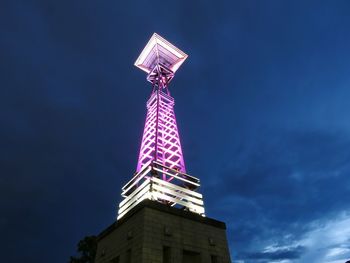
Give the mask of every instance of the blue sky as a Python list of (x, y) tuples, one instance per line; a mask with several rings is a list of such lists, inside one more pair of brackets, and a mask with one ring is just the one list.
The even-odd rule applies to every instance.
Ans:
[(233, 263), (300, 263), (309, 262), (342, 263), (350, 259), (350, 88), (350, 1), (252, 1), (65, 1), (4, 1), (0, 2), (0, 121), (0, 228), (4, 262), (66, 262), (75, 252), (76, 243), (86, 235), (96, 234), (113, 222), (120, 199), (120, 187), (131, 177), (135, 170), (145, 116), (145, 103), (151, 91), (143, 73), (132, 65), (152, 33), (157, 32), (190, 55), (169, 86), (176, 101), (176, 113), (188, 172), (201, 179), (207, 215), (226, 222)]

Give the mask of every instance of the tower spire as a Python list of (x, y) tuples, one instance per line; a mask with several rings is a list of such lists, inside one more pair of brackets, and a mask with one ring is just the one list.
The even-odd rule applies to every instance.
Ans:
[(199, 179), (187, 174), (183, 155), (175, 116), (174, 107), (175, 103), (174, 99), (170, 94), (168, 85), (173, 78), (175, 73), (188, 56), (185, 53), (155, 33), (151, 38), (136, 61), (134, 65), (147, 73), (147, 79), (152, 85), (153, 89), (150, 97), (147, 103), (147, 113), (135, 176), (122, 188), (122, 196), (125, 199), (119, 204), (118, 219), (125, 215), (126, 213), (144, 199), (149, 199), (188, 210), (200, 214), (204, 216), (204, 206), (201, 194), (195, 191), (200, 185)]

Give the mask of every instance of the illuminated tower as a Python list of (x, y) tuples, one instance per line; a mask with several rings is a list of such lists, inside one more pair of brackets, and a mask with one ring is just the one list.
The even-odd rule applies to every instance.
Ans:
[(200, 185), (199, 179), (186, 174), (185, 165), (175, 115), (174, 108), (175, 100), (170, 96), (169, 83), (173, 78), (175, 73), (188, 56), (165, 39), (154, 33), (135, 63), (136, 66), (147, 73), (147, 80), (152, 84), (152, 90), (151, 95), (147, 103), (147, 114), (139, 156), (135, 175), (122, 189), (122, 197), (125, 199), (119, 204), (118, 220), (144, 199), (154, 200), (159, 202), (194, 212), (204, 216), (204, 211), (202, 195), (195, 191)]
[(98, 235), (98, 242), (95, 263), (231, 263), (226, 234), (226, 227), (225, 223), (206, 217), (202, 197), (197, 191), (200, 186), (199, 179), (187, 174), (174, 111), (174, 100), (170, 94), (169, 84), (177, 70), (186, 59), (187, 55), (157, 34), (153, 35), (134, 64), (147, 73), (147, 80), (152, 84), (152, 91), (147, 103), (147, 112), (144, 130), (135, 174), (132, 178), (122, 189), (122, 200), (119, 205), (117, 221)]
[[(147, 103), (147, 115), (139, 157), (137, 168), (137, 172), (152, 161), (156, 161), (171, 169), (176, 169), (185, 174), (185, 166), (176, 121), (174, 110), (174, 100), (170, 95), (168, 85), (173, 78), (174, 74), (187, 57), (187, 55), (165, 40), (158, 35), (154, 34), (136, 61), (134, 65), (147, 73), (147, 79), (152, 85), (153, 89), (149, 100)], [(167, 180), (164, 176), (163, 180)]]

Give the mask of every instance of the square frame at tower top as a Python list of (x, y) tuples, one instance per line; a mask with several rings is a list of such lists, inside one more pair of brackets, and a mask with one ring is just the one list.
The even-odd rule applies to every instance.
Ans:
[(151, 72), (157, 64), (161, 64), (165, 66), (175, 73), (188, 56), (188, 55), (166, 40), (160, 36), (156, 33), (154, 33), (141, 53), (137, 59), (134, 65), (147, 73), (147, 74)]

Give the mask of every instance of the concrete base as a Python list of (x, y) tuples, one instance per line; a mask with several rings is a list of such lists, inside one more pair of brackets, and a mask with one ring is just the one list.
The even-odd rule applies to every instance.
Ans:
[(188, 263), (227, 263), (231, 262), (226, 235), (226, 227), (225, 223), (175, 208), (167, 206), (157, 202), (148, 200), (144, 200), (121, 219), (113, 224), (101, 233), (98, 238), (98, 245), (95, 263)]

